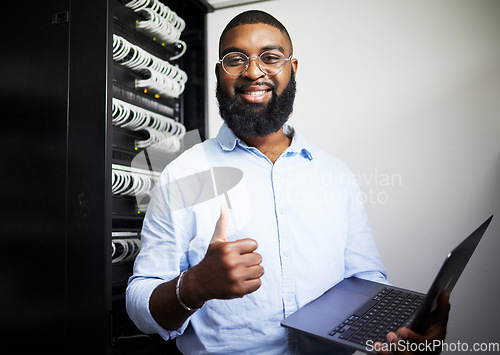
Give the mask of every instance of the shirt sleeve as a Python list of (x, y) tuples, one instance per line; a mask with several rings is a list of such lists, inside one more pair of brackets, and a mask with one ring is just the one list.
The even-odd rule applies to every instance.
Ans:
[(141, 250), (134, 264), (134, 272), (129, 281), (126, 293), (126, 306), (129, 316), (139, 329), (145, 333), (157, 333), (166, 340), (174, 338), (184, 332), (188, 325), (190, 318), (186, 320), (182, 326), (175, 330), (167, 330), (156, 322), (150, 312), (149, 303), (150, 298), (156, 287), (177, 277), (181, 271), (188, 268), (187, 252), (189, 236), (182, 219), (169, 209), (169, 189), (165, 188), (169, 182), (168, 172), (164, 172), (161, 176), (159, 182), (152, 195), (144, 221), (141, 236)]
[(386, 278), (386, 272), (383, 266), (380, 255), (378, 251), (364, 206), (363, 199), (359, 186), (352, 173), (350, 174), (349, 191), (347, 198), (348, 234), (344, 255), (345, 259), (345, 278), (355, 277), (388, 284)]

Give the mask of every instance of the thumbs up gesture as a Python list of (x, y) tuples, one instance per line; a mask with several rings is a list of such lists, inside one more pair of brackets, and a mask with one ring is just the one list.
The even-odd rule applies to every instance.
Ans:
[(256, 241), (248, 238), (239, 240), (232, 242), (228, 242), (226, 236), (226, 232), (229, 221), (229, 213), (226, 206), (222, 206), (220, 217), (216, 225), (214, 233), (207, 252), (203, 260), (197, 265), (192, 268), (189, 276), (190, 280), (197, 287), (190, 287), (191, 290), (196, 291), (196, 295), (192, 294), (193, 300), (197, 298), (198, 304), (206, 301), (210, 299), (228, 299), (240, 297), (255, 291), (261, 286), (261, 282), (260, 278), (264, 272), (264, 268), (259, 264), (263, 261), (261, 255), (255, 252), (258, 246)]
[(226, 234), (228, 223), (229, 225), (229, 213), (228, 209), (226, 205), (222, 205), (221, 208), (219, 220), (217, 221), (213, 236), (212, 237), (211, 244), (218, 241), (223, 242), (227, 242)]

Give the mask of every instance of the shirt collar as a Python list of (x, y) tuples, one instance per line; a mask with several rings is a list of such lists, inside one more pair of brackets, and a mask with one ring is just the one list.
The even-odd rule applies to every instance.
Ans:
[[(287, 136), (292, 138), (292, 142), (290, 146), (287, 150), (287, 154), (302, 154), (306, 159), (312, 160), (313, 157), (311, 151), (307, 142), (291, 125), (285, 124), (283, 128), (284, 128), (284, 132)], [(227, 151), (231, 151), (235, 149), (236, 145), (238, 145), (244, 148), (248, 149), (248, 147), (245, 142), (244, 142), (236, 136), (228, 126), (224, 123), (221, 127), (216, 137), (216, 141), (217, 140), (222, 150)]]

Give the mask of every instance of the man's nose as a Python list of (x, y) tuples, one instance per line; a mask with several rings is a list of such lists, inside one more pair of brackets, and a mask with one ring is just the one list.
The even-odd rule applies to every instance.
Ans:
[(261, 71), (261, 70), (258, 64), (259, 60), (260, 59), (256, 56), (252, 56), (254, 57), (249, 57), (249, 61), (248, 68), (244, 75), (248, 77), (249, 79), (254, 80), (255, 80), (264, 76), (265, 76), (265, 73)]

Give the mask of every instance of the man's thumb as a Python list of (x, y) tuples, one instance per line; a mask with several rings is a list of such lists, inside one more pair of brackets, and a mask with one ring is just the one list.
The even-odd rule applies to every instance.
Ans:
[(212, 238), (211, 243), (219, 241), (225, 242), (227, 241), (226, 236), (226, 232), (229, 221), (229, 213), (228, 209), (226, 205), (221, 205), (220, 215), (219, 219), (216, 224), (215, 230)]

